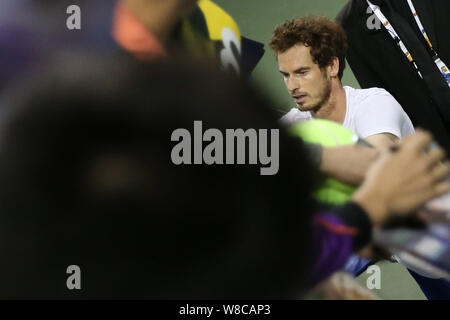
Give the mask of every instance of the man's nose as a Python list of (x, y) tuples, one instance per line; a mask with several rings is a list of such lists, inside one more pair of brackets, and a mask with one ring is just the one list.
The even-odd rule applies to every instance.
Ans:
[(299, 82), (295, 79), (293, 77), (289, 77), (286, 81), (286, 85), (288, 90), (291, 94), (299, 90), (300, 88)]

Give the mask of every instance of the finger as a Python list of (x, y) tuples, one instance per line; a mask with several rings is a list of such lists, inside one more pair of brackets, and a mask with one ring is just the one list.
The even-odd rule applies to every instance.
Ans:
[(442, 195), (450, 191), (450, 184), (447, 181), (435, 184), (427, 188), (423, 188), (419, 190), (416, 190), (408, 195), (408, 197), (404, 198), (398, 205), (394, 211), (401, 215), (408, 215), (418, 207), (426, 202)]
[(450, 184), (448, 181), (444, 181), (434, 186), (433, 191), (434, 189), (434, 194), (433, 198), (436, 197), (438, 197), (450, 191)]
[(433, 139), (432, 135), (429, 132), (421, 130), (417, 130), (415, 134), (409, 137), (407, 137), (400, 142), (400, 147), (406, 149), (413, 150), (416, 152), (421, 152), (426, 149), (426, 147), (430, 144)]
[(432, 180), (433, 178), (433, 183), (439, 181), (443, 180), (443, 179), (447, 178), (450, 172), (450, 164), (446, 163), (444, 164), (439, 164), (434, 167), (431, 172)]
[(423, 203), (430, 200), (440, 196), (450, 191), (450, 184), (448, 181), (444, 181), (433, 185), (431, 188), (425, 189), (422, 193), (418, 195), (416, 200), (419, 200), (421, 204), (422, 203)]
[(446, 152), (441, 148), (435, 148), (428, 153), (426, 154), (427, 162), (428, 162), (430, 166), (434, 166), (439, 162), (445, 159), (446, 157)]

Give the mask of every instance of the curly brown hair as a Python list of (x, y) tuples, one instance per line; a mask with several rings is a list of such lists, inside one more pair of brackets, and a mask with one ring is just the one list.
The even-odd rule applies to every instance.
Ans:
[(277, 55), (284, 52), (293, 46), (300, 43), (306, 46), (310, 47), (310, 51), (314, 62), (323, 68), (331, 64), (334, 57), (339, 58), (339, 79), (342, 79), (344, 68), (345, 70), (345, 59), (348, 47), (346, 34), (344, 30), (338, 23), (331, 19), (320, 16), (310, 16), (287, 20), (283, 24), (276, 27), (269, 45)]

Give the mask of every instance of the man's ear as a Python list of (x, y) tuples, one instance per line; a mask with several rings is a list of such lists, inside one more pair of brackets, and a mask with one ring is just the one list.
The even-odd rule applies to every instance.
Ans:
[(338, 77), (339, 72), (340, 64), (339, 58), (335, 57), (334, 56), (329, 66), (328, 67), (329, 73), (331, 77)]

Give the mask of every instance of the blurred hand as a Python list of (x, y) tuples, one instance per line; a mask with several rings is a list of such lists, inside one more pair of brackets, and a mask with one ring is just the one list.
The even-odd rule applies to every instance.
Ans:
[(321, 167), (320, 166), (321, 171), (342, 182), (354, 185), (359, 185), (363, 182), (369, 167), (378, 157), (379, 153), (375, 148), (371, 148), (361, 145), (347, 145), (349, 146), (329, 147), (323, 148)]
[(380, 300), (380, 298), (371, 291), (360, 284), (353, 278), (349, 275), (344, 272), (335, 273), (317, 287), (317, 291), (322, 295), (324, 300)]
[(361, 205), (369, 215), (375, 225), (381, 224), (389, 217), (395, 215), (406, 215), (427, 201), (450, 191), (450, 184), (443, 180), (449, 174), (450, 170), (448, 163), (442, 164), (441, 162), (446, 157), (443, 148), (437, 147), (427, 153), (427, 148), (433, 140), (432, 135), (419, 129), (414, 135), (404, 138), (395, 151), (387, 151), (382, 153), (377, 161), (369, 168), (364, 183), (353, 195), (353, 200)]

